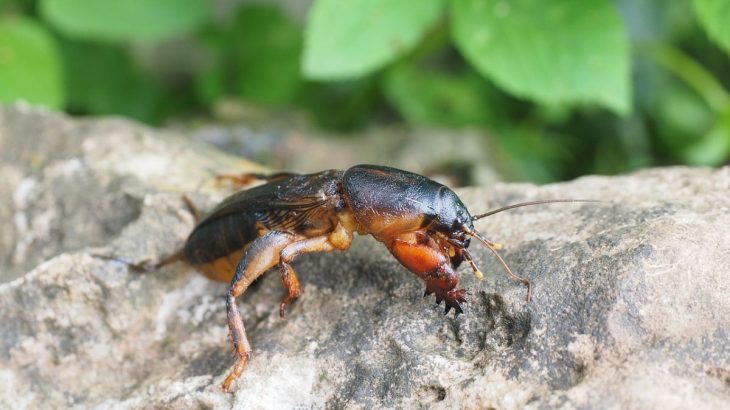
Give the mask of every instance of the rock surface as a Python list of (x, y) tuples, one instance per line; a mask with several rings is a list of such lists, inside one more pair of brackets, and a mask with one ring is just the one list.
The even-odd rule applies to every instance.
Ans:
[(180, 263), (142, 275), (123, 262), (151, 263), (175, 251), (195, 223), (179, 197), (186, 192), (205, 209), (227, 193), (212, 184), (212, 174), (253, 167), (175, 135), (167, 135), (121, 120), (76, 120), (26, 107), (0, 108), (0, 204), (0, 269), (0, 408), (424, 408), (727, 408), (730, 404), (730, 169), (659, 168), (621, 177), (585, 177), (571, 182), (540, 187), (526, 184), (508, 184), (457, 191), (473, 213), (519, 201), (561, 197), (601, 198), (604, 204), (566, 204), (524, 208), (496, 215), (476, 224), (487, 237), (505, 244), (503, 255), (514, 269), (534, 281), (534, 300), (526, 304), (524, 287), (506, 277), (488, 252), (474, 243), (471, 248), (487, 278), (480, 282), (463, 266), (460, 283), (470, 292), (464, 316), (443, 316), (431, 298), (422, 299), (423, 286), (371, 238), (358, 238), (348, 253), (304, 256), (296, 264), (304, 290), (284, 321), (278, 318), (278, 303), (284, 294), (277, 273), (266, 275), (239, 302), (256, 355), (231, 395), (220, 392), (219, 385), (231, 365), (224, 309), (225, 284), (210, 282)]

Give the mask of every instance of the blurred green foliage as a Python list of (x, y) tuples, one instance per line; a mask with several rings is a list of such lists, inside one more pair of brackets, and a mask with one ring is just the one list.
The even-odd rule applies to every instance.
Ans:
[(78, 114), (120, 114), (153, 124), (186, 117), (214, 115), (217, 102), (234, 99), (272, 111), (289, 110), (306, 113), (315, 126), (345, 131), (376, 124), (405, 123), (416, 127), (479, 128), (492, 136), (513, 178), (544, 182), (569, 178), (588, 173), (618, 173), (646, 166), (671, 164), (720, 165), (730, 160), (730, 0), (399, 0), (315, 0), (306, 15), (296, 12), (295, 1), (252, 2), (244, 0), (0, 0), (0, 103), (21, 99)]
[(59, 31), (72, 38), (114, 42), (137, 41), (156, 41), (191, 32), (205, 23), (209, 16), (209, 9), (207, 0), (126, 0), (120, 1), (98, 0), (41, 0), (38, 5), (42, 17)]
[(8, 101), (21, 98), (51, 107), (62, 107), (64, 103), (63, 80), (60, 57), (57, 45), (51, 35), (40, 25), (36, 21), (26, 18), (0, 18), (0, 101)]
[(622, 114), (630, 110), (628, 42), (614, 5), (608, 0), (516, 0), (512, 1), (494, 0), (453, 0), (451, 9), (453, 38), (457, 46), (477, 69), (496, 83), (513, 94), (526, 97), (545, 104), (586, 102), (600, 104)]
[(306, 33), (307, 45), (302, 64), (304, 75), (310, 79), (333, 80), (344, 78), (353, 78), (368, 74), (383, 67), (414, 47), (428, 29), (434, 25), (441, 15), (443, 0), (356, 0), (352, 1), (330, 0), (317, 0), (310, 11)]

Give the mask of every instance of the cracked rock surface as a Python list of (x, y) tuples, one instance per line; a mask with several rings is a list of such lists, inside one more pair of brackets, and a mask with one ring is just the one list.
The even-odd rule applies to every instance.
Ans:
[(375, 240), (359, 237), (347, 253), (307, 255), (295, 262), (304, 289), (301, 298), (291, 306), (286, 320), (278, 318), (278, 304), (284, 294), (277, 272), (268, 273), (243, 296), (239, 303), (255, 355), (231, 395), (218, 389), (232, 362), (224, 306), (225, 284), (211, 282), (180, 262), (150, 273), (137, 273), (125, 263), (152, 264), (177, 250), (195, 223), (180, 197), (184, 192), (205, 210), (230, 193), (212, 183), (215, 173), (254, 170), (255, 166), (193, 142), (118, 119), (73, 120), (58, 114), (17, 106), (0, 110), (0, 277), (0, 408), (236, 408), (245, 409), (290, 408), (728, 408), (730, 397), (730, 169), (665, 168), (616, 177), (588, 177), (553, 185), (505, 184), (456, 191), (474, 214), (511, 203), (546, 198), (595, 198), (606, 203), (562, 204), (522, 208), (483, 219), (475, 225), (484, 235), (505, 245), (502, 254), (515, 271), (534, 281), (533, 302), (525, 303), (525, 287), (504, 275), (497, 261), (475, 242), (470, 249), (486, 278), (479, 282), (464, 265), (459, 280), (468, 292), (464, 315), (444, 316), (432, 297), (423, 299), (423, 284), (403, 268)]

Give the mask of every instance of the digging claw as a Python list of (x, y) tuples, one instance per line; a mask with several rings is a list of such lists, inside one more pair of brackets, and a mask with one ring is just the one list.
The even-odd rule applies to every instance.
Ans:
[(466, 302), (465, 296), (467, 292), (463, 289), (454, 289), (447, 292), (445, 296), (446, 305), (444, 314), (446, 315), (453, 308), (455, 312), (455, 317), (463, 313), (463, 308), (462, 310), (461, 304)]
[[(456, 318), (458, 315), (463, 313), (463, 309), (461, 307), (460, 302), (456, 301), (447, 301), (445, 308), (444, 315), (447, 315), (452, 308), (454, 309)], [(464, 303), (463, 299), (461, 302)]]
[(466, 302), (466, 290), (462, 289), (453, 289), (448, 291), (438, 290), (426, 290), (424, 297), (435, 292), (437, 305), (440, 305), (442, 301), (445, 302), (445, 306), (444, 315), (448, 314), (453, 309), (455, 313), (455, 317), (463, 313), (463, 310), (461, 304)]

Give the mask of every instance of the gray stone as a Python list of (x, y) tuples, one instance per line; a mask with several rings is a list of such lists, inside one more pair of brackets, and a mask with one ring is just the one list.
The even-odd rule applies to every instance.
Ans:
[(477, 229), (505, 246), (502, 254), (515, 271), (534, 281), (534, 300), (526, 303), (524, 286), (509, 279), (489, 252), (475, 243), (470, 248), (487, 278), (479, 282), (464, 265), (460, 280), (469, 293), (463, 316), (444, 315), (431, 297), (422, 299), (423, 286), (371, 238), (358, 238), (348, 253), (303, 256), (296, 264), (304, 292), (283, 320), (278, 317), (278, 303), (284, 294), (277, 272), (266, 275), (241, 298), (240, 306), (256, 355), (230, 395), (218, 389), (232, 362), (224, 311), (225, 284), (210, 282), (180, 262), (149, 274), (136, 272), (125, 263), (150, 264), (176, 251), (195, 222), (179, 197), (185, 192), (206, 209), (227, 194), (212, 182), (212, 174), (254, 167), (179, 137), (116, 119), (76, 120), (26, 107), (0, 108), (0, 153), (2, 157), (0, 259), (3, 281), (0, 292), (0, 408), (455, 408), (727, 408), (730, 404), (730, 197), (730, 169), (665, 168), (616, 177), (586, 177), (570, 182), (539, 187), (527, 184), (508, 184), (457, 191), (473, 214), (510, 203), (545, 198), (597, 198), (606, 203), (561, 204), (515, 209), (478, 222)]

